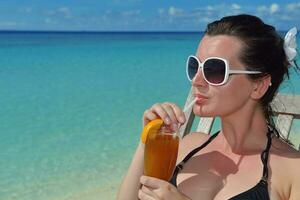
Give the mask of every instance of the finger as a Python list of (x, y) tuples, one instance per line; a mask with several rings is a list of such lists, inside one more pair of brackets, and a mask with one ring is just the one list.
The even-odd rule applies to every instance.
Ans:
[(163, 105), (163, 106), (165, 110), (168, 114), (171, 120), (171, 121), (170, 125), (169, 125), (172, 130), (176, 132), (178, 128), (180, 123), (177, 119), (175, 115), (174, 111), (171, 105), (167, 104)]
[(171, 123), (174, 124), (178, 124), (179, 121), (178, 121), (174, 112), (174, 110), (172, 106), (168, 103), (164, 103), (163, 105), (162, 103), (162, 106), (167, 113), (171, 120)]
[(143, 118), (143, 125), (145, 126), (147, 124), (151, 121), (158, 118), (158, 116), (149, 109), (150, 110), (146, 110), (144, 113)]
[(147, 186), (143, 185), (141, 189), (144, 193), (156, 199), (158, 199), (158, 195), (154, 192), (152, 188), (148, 188)]
[(155, 189), (169, 185), (169, 183), (163, 180), (153, 177), (146, 176), (142, 175), (140, 179), (140, 183), (148, 187), (149, 188)]
[(155, 200), (155, 198), (151, 196), (150, 196), (141, 189), (140, 189), (138, 193), (138, 198), (141, 200)]
[(175, 114), (177, 121), (181, 123), (182, 124), (184, 124), (186, 120), (186, 119), (185, 115), (183, 111), (180, 107), (175, 104), (171, 103), (170, 105), (172, 108)]
[(162, 106), (161, 104), (155, 104), (155, 106), (154, 104), (150, 110), (152, 110), (154, 114), (158, 115), (164, 122), (165, 124), (169, 125), (171, 122), (171, 120), (168, 114)]

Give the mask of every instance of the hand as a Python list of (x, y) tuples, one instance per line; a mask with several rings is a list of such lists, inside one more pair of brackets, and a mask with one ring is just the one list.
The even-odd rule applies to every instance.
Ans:
[(144, 112), (143, 119), (143, 125), (145, 126), (148, 122), (158, 118), (161, 118), (164, 122), (164, 123), (168, 125), (172, 125), (178, 127), (177, 125), (180, 123), (182, 124), (186, 122), (185, 116), (181, 108), (175, 104), (170, 102), (166, 102), (164, 103), (157, 103), (153, 105), (150, 109), (148, 109)]
[(188, 198), (178, 191), (178, 189), (174, 186), (168, 182), (157, 178), (146, 176), (142, 176), (140, 179), (140, 183), (142, 184), (142, 188), (139, 190), (138, 194), (138, 198), (142, 200), (188, 200)]

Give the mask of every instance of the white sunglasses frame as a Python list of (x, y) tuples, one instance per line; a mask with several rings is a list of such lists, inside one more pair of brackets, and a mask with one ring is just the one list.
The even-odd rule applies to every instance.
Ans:
[(192, 81), (189, 76), (188, 69), (189, 68), (188, 66), (189, 60), (191, 57), (195, 59), (198, 63), (198, 67), (197, 72), (194, 77), (193, 80), (199, 72), (199, 68), (203, 68), (204, 63), (208, 60), (211, 59), (217, 59), (222, 60), (225, 64), (225, 75), (224, 80), (220, 83), (212, 83), (206, 79), (205, 75), (204, 74), (203, 70), (201, 70), (203, 77), (208, 84), (216, 86), (225, 85), (223, 84), (227, 83), (229, 75), (234, 74), (258, 74), (262, 73), (261, 71), (257, 71), (239, 70), (231, 70), (229, 69), (230, 67), (227, 60), (223, 58), (217, 57), (210, 57), (206, 58), (203, 62), (200, 62), (200, 61), (196, 56), (192, 55), (190, 55), (187, 60), (186, 63), (186, 74), (189, 81), (192, 82)]

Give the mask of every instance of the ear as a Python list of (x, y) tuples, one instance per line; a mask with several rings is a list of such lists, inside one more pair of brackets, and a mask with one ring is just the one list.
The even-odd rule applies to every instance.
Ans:
[(255, 99), (260, 99), (267, 91), (271, 85), (271, 77), (272, 76), (268, 75), (263, 77), (257, 80), (253, 81), (253, 89), (251, 95), (252, 98)]

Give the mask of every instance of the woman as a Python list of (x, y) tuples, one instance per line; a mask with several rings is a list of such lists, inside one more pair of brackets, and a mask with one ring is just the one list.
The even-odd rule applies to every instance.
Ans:
[[(143, 159), (144, 145), (140, 143), (119, 191), (118, 199), (184, 199), (221, 200), (228, 199), (235, 200), (240, 199), (247, 200), (281, 199), (300, 200), (300, 154), (286, 143), (278, 134), (270, 117), (270, 104), (285, 76), (288, 76), (288, 66), (292, 63), (295, 56), (291, 56), (284, 48), (284, 43), (273, 27), (263, 23), (258, 17), (247, 15), (238, 15), (225, 17), (208, 25), (204, 36), (199, 45), (196, 55), (189, 57), (187, 69), (188, 77), (192, 82), (193, 90), (196, 101), (193, 108), (194, 115), (203, 116), (219, 116), (221, 120), (221, 130), (212, 136), (201, 133), (188, 134), (180, 143), (179, 152), (177, 161), (178, 165), (170, 182), (163, 181), (155, 178), (143, 176)], [(185, 122), (184, 112), (175, 104), (167, 102), (154, 104), (150, 109), (146, 110), (143, 117), (144, 125), (157, 118), (163, 119), (165, 124), (176, 124)], [(223, 71), (228, 67), (227, 73)]]

